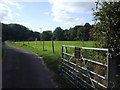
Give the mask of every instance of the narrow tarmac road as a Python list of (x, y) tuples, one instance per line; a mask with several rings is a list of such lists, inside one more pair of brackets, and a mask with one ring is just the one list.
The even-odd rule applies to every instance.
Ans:
[(48, 68), (47, 70), (44, 64), (43, 65), (41, 59), (35, 54), (29, 51), (25, 50), (10, 46), (6, 44), (4, 46), (3, 44), (4, 51), (2, 63), (2, 88), (55, 88), (55, 86), (52, 81), (50, 77), (51, 77), (51, 74), (49, 70), (48, 72)]

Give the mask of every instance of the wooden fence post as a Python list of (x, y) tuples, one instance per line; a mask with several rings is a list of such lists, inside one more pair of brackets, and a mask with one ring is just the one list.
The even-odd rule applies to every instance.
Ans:
[[(78, 66), (77, 68), (78, 65), (78, 62), (80, 58), (80, 47), (75, 47), (74, 52), (75, 62), (76, 64), (75, 69), (78, 70)], [(78, 87), (79, 84), (77, 80), (77, 79), (76, 75), (74, 78), (75, 79), (75, 83)], [(76, 74), (77, 74), (77, 73), (76, 72)]]
[[(61, 52), (62, 57), (62, 61), (63, 63), (64, 56), (63, 51), (64, 53), (64, 47), (62, 45), (62, 54)], [(61, 74), (62, 72), (62, 67), (61, 68)], [(63, 66), (62, 64), (61, 62), (61, 66)]]
[(67, 54), (68, 52), (68, 51), (67, 47), (65, 47), (66, 51)]
[(64, 47), (62, 45), (62, 58), (64, 58), (63, 51), (64, 53), (63, 49)]
[(44, 50), (44, 40), (43, 42), (43, 52)]
[(115, 76), (120, 75), (117, 71), (119, 69), (117, 68), (120, 63), (119, 59), (120, 61), (120, 54), (119, 57), (116, 55), (116, 50), (114, 49), (109, 49), (109, 52), (110, 54), (108, 58), (108, 89), (112, 90), (112, 88), (118, 88), (118, 84), (117, 77)]
[(80, 47), (75, 47), (75, 58), (78, 58), (79, 60), (80, 56)]
[(52, 41), (52, 51), (54, 54), (54, 41)]

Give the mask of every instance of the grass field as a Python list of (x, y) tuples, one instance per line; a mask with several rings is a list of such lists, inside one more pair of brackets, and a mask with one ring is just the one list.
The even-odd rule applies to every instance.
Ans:
[(13, 46), (29, 50), (37, 54), (41, 57), (43, 57), (44, 62), (47, 64), (47, 67), (56, 73), (59, 73), (60, 72), (61, 62), (61, 51), (62, 45), (76, 46), (85, 47), (93, 47), (95, 43), (96, 42), (88, 41), (84, 42), (76, 41), (54, 41), (54, 47), (55, 53), (52, 53), (52, 41), (44, 41), (44, 52), (43, 49), (43, 42), (41, 41), (32, 41), (28, 42), (27, 41), (23, 42), (5, 42)]
[(43, 58), (45, 62), (49, 68), (56, 72), (60, 70), (59, 69), (61, 62), (61, 51), (62, 45), (76, 46), (87, 47), (94, 47), (92, 46), (96, 43), (95, 42), (89, 41), (84, 42), (76, 41), (54, 41), (54, 47), (55, 53), (52, 53), (52, 42), (50, 41), (44, 41), (44, 52), (43, 49), (43, 42), (41, 41), (30, 41), (29, 44), (26, 40), (25, 42), (6, 42), (8, 43), (13, 46), (14, 46), (25, 49), (29, 50), (34, 52), (40, 56), (43, 57)]

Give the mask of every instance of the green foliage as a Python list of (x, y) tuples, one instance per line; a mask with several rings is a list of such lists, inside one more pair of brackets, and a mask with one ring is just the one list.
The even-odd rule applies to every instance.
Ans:
[(30, 50), (34, 52), (40, 56), (43, 57), (43, 58), (45, 62), (46, 64), (47, 62), (48, 67), (55, 71), (56, 72), (60, 71), (59, 70), (59, 68), (61, 64), (61, 49), (62, 47), (60, 46), (64, 45), (77, 46), (81, 46), (92, 47), (95, 42), (87, 42), (87, 41), (83, 43), (84, 42), (76, 41), (54, 41), (54, 47), (55, 45), (54, 49), (55, 47), (55, 52), (53, 55), (52, 50), (52, 42), (50, 41), (44, 41), (44, 50), (43, 52), (42, 45), (42, 41), (36, 41), (38, 42), (30, 41), (29, 40), (29, 44), (26, 40), (26, 42), (22, 43), (24, 42), (13, 42), (15, 43), (6, 42), (9, 43), (11, 45), (25, 49)]
[[(112, 58), (116, 58), (115, 60), (117, 61), (116, 65), (116, 74), (118, 77), (115, 79), (118, 79), (114, 82), (110, 82), (113, 83), (113, 86), (110, 87), (119, 87), (120, 79), (120, 71), (119, 73), (120, 69), (119, 66), (118, 67), (117, 65), (119, 65), (120, 62), (120, 35), (120, 1), (116, 2), (97, 2), (96, 5), (97, 3), (96, 7), (96, 11), (94, 11), (94, 19), (96, 23), (93, 29), (92, 28), (92, 33), (93, 39), (97, 41), (98, 43), (96, 44), (97, 48), (98, 46), (104, 48), (109, 48), (109, 49), (113, 48), (115, 52), (114, 56), (112, 53)], [(97, 69), (95, 70), (99, 71)], [(98, 55), (101, 56), (103, 55)], [(95, 67), (97, 68), (99, 67)], [(119, 52), (116, 52), (117, 51)]]
[(95, 24), (92, 34), (93, 32), (93, 36), (95, 40), (99, 41), (98, 45), (101, 47), (110, 48), (120, 48), (120, 26), (119, 28), (120, 22), (120, 1), (118, 2), (103, 2), (101, 3), (97, 2), (97, 7), (96, 5), (97, 9), (95, 13), (94, 11), (94, 18), (96, 21), (96, 26)]
[(70, 40), (70, 36), (69, 31), (67, 28), (65, 31), (64, 29), (64, 39), (65, 41), (69, 41)]
[(52, 40), (61, 41), (80, 41), (78, 40), (83, 41), (89, 41), (91, 40), (90, 31), (90, 29), (93, 27), (88, 23), (84, 24), (86, 25), (77, 26), (64, 30), (60, 27), (58, 27), (54, 30), (53, 34), (51, 31), (44, 31), (40, 34), (39, 32), (34, 32), (31, 30), (30, 30), (24, 26), (17, 24), (2, 24), (3, 26), (2, 30), (3, 32), (3, 41), (7, 40), (18, 41), (25, 41), (29, 40), (32, 41), (36, 39), (37, 37), (37, 40), (41, 40), (48, 41)]
[(62, 37), (64, 37), (63, 34), (63, 29), (62, 29), (59, 27), (57, 27), (53, 33), (54, 39), (58, 41), (61, 41), (65, 39)]
[(12, 28), (11, 28), (7, 25), (6, 24), (2, 24), (2, 41), (8, 40), (12, 40), (13, 39), (12, 35), (13, 37), (14, 32), (12, 32)]
[(17, 41), (30, 40), (35, 40), (36, 37), (39, 41), (40, 39), (40, 33), (31, 31), (27, 28), (21, 25), (17, 24), (2, 24), (2, 39), (3, 41), (8, 40)]
[(88, 23), (86, 23), (83, 27), (82, 25), (76, 26), (75, 27), (68, 29), (70, 30), (65, 30), (64, 33), (65, 40), (74, 41), (87, 41), (91, 40), (90, 33), (90, 29), (93, 27)]
[(45, 41), (51, 41), (52, 39), (52, 32), (50, 31), (43, 31), (42, 35), (42, 39)]
[[(91, 31), (89, 30), (94, 26), (92, 26), (88, 23), (84, 24), (86, 25), (80, 25), (73, 27), (72, 27), (68, 29), (63, 30), (61, 27), (57, 27), (52, 34), (52, 38), (50, 32), (49, 35), (47, 33), (49, 32), (45, 33), (47, 32), (45, 31), (41, 34), (45, 37), (42, 38), (46, 38), (43, 40), (49, 41), (49, 40), (64, 41), (88, 41), (92, 40), (90, 34)], [(49, 38), (46, 37), (50, 36), (49, 37)]]

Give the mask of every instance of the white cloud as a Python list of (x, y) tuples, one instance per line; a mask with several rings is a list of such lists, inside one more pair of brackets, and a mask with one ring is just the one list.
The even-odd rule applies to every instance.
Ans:
[(49, 12), (45, 12), (42, 14), (48, 15), (51, 13)]
[(84, 24), (85, 22), (84, 18), (77, 17), (73, 17), (72, 15), (69, 14), (80, 13), (87, 13), (85, 14), (90, 13), (92, 13), (92, 8), (96, 7), (95, 6), (94, 2), (88, 2), (90, 3), (84, 2), (80, 2), (80, 0), (75, 0), (71, 2), (70, 0), (49, 0), (49, 1), (52, 5), (52, 13), (51, 15), (53, 16), (53, 20), (57, 22), (62, 23), (67, 26), (71, 25), (73, 26), (79, 24)]
[(22, 9), (23, 6), (16, 2), (15, 2), (8, 0), (2, 0), (3, 2), (4, 3), (8, 5), (10, 5), (14, 6), (18, 9)]
[(60, 15), (61, 14), (57, 15), (58, 14), (54, 15), (54, 19), (53, 20), (57, 22), (61, 23), (66, 26), (70, 26), (68, 25), (73, 26), (79, 24), (77, 25), (82, 24), (84, 24), (84, 19), (80, 18), (75, 18), (65, 13), (63, 13)]
[(8, 1), (17, 2), (48, 2), (48, 0), (10, 0)]
[[(48, 2), (50, 0), (10, 0), (8, 1), (19, 2)], [(74, 1), (79, 2), (95, 2), (99, 0), (70, 0), (68, 1), (70, 2), (76, 2)], [(54, 0), (58, 2), (61, 1), (67, 1), (69, 0), (56, 0)], [(120, 0), (111, 0), (113, 2), (118, 1)], [(100, 0), (103, 1), (110, 1), (108, 0)]]
[(17, 13), (16, 14), (17, 17), (22, 17), (21, 14)]
[(9, 0), (1, 0), (0, 3), (0, 21), (4, 20), (8, 20), (12, 19), (17, 16), (17, 17), (21, 17), (21, 15), (20, 14), (13, 11), (10, 7), (11, 6), (9, 5), (14, 6), (16, 7), (14, 8), (21, 9), (23, 6), (15, 2), (13, 2)]
[(13, 18), (11, 9), (7, 6), (8, 5), (2, 4), (0, 2), (0, 21), (4, 20), (5, 19), (12, 19)]
[(82, 0), (76, 0), (72, 1), (68, 0), (49, 0), (52, 5), (53, 5), (53, 9), (57, 9), (66, 11), (67, 12), (71, 12), (84, 13), (88, 13), (92, 12), (92, 8), (95, 8), (95, 6), (94, 2), (79, 2)]

